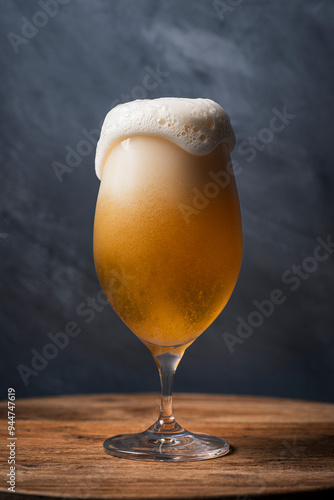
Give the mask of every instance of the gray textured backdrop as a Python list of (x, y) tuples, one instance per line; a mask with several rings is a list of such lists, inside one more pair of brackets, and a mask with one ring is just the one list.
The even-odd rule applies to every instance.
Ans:
[[(334, 2), (329, 0), (251, 0), (236, 2), (193, 1), (115, 0), (62, 0), (60, 8), (52, 2), (42, 10), (43, 1), (1, 0), (1, 12), (1, 195), (0, 258), (1, 278), (1, 398), (9, 385), (15, 387), (19, 396), (85, 392), (158, 390), (159, 384), (155, 365), (146, 347), (126, 328), (109, 306), (102, 307), (90, 323), (76, 312), (78, 306), (97, 296), (99, 289), (92, 256), (92, 229), (95, 203), (99, 184), (93, 169), (95, 145), (85, 142), (85, 132), (98, 128), (101, 120), (115, 102), (140, 97), (176, 96), (209, 97), (223, 105), (230, 115), (238, 141), (233, 157), (241, 170), (237, 178), (243, 216), (244, 238), (244, 259), (237, 287), (224, 312), (188, 350), (179, 368), (174, 389), (181, 391), (261, 394), (334, 401), (333, 277), (334, 271), (332, 249), (318, 254), (323, 260), (311, 260), (319, 237), (326, 239), (333, 231)], [(50, 341), (48, 334), (64, 331), (69, 321), (76, 322), (80, 331), (56, 357), (22, 379), (16, 367), (32, 368), (33, 349), (40, 353)], [(284, 291), (285, 303), (275, 306), (274, 312), (246, 338), (237, 337), (237, 316), (246, 319), (255, 309), (253, 301), (265, 301), (276, 288)], [(225, 332), (235, 335), (233, 348), (227, 345)], [(298, 281), (292, 279), (299, 270), (292, 265), (306, 267)], [(272, 120), (279, 112), (288, 115), (282, 122)], [(79, 150), (75, 158), (66, 153)], [(48, 357), (56, 353), (49, 348)]]

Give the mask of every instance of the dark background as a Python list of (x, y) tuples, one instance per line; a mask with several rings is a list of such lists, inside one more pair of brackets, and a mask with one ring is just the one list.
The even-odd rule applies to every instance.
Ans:
[[(179, 368), (174, 389), (181, 391), (258, 394), (333, 401), (334, 350), (333, 327), (333, 255), (318, 265), (317, 271), (307, 274), (296, 291), (282, 281), (282, 274), (312, 255), (318, 239), (333, 233), (334, 2), (327, 0), (246, 0), (224, 12), (211, 1), (149, 0), (68, 0), (32, 37), (13, 48), (8, 33), (22, 36), (23, 17), (42, 23), (44, 18), (35, 14), (42, 9), (37, 1), (1, 0), (1, 65), (1, 201), (0, 252), (1, 284), (1, 398), (6, 397), (7, 386), (14, 387), (18, 396), (93, 392), (150, 391), (159, 389), (158, 375), (149, 351), (125, 326), (108, 305), (89, 324), (75, 312), (79, 304), (97, 296), (99, 286), (94, 267), (92, 251), (93, 216), (99, 184), (94, 172), (94, 146), (79, 157), (78, 166), (63, 174), (61, 183), (54, 172), (54, 161), (64, 164), (68, 146), (76, 150), (84, 138), (83, 130), (95, 130), (117, 99), (165, 96), (207, 97), (218, 101), (229, 113), (237, 138), (237, 147), (232, 157), (241, 167), (237, 180), (243, 217), (244, 259), (236, 289), (225, 310), (211, 327), (189, 348)], [(252, 301), (267, 299), (276, 287), (283, 291), (287, 299), (231, 354), (222, 334), (227, 331), (236, 335), (237, 315), (246, 318), (255, 308)], [(75, 321), (82, 331), (42, 370), (29, 377), (25, 386), (17, 368), (21, 364), (31, 368), (32, 348), (40, 352), (49, 341), (48, 334), (63, 331), (68, 321)], [(275, 108), (282, 112), (284, 108), (295, 116), (250, 162), (250, 153), (243, 155), (239, 145), (252, 136), (268, 137), (262, 129), (268, 127)], [(153, 90), (144, 90), (148, 68), (157, 69), (167, 73)]]

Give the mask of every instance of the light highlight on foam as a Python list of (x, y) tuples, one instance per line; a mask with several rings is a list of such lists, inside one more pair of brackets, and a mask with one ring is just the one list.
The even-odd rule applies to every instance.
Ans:
[(151, 135), (161, 137), (173, 142), (189, 153), (200, 156), (206, 155), (213, 151), (220, 143), (227, 143), (232, 152), (235, 144), (235, 136), (227, 114), (220, 105), (209, 99), (167, 98), (138, 100), (116, 106), (107, 114), (102, 127), (100, 138), (97, 145), (95, 162), (96, 174), (101, 179), (103, 167), (111, 148), (116, 141), (135, 135)]

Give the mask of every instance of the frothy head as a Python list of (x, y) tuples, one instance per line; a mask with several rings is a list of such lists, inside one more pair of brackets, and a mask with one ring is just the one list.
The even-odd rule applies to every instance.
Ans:
[(97, 145), (95, 162), (96, 174), (100, 180), (104, 164), (114, 143), (122, 139), (136, 135), (149, 135), (161, 137), (173, 142), (191, 154), (202, 156), (210, 153), (221, 143), (227, 143), (231, 152), (235, 145), (235, 136), (227, 114), (220, 105), (209, 99), (171, 98), (137, 100), (124, 104), (119, 104), (107, 114), (102, 127), (100, 138)]

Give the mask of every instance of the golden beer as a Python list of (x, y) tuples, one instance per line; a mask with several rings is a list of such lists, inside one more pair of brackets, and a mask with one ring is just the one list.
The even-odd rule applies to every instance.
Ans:
[(217, 103), (208, 99), (161, 98), (153, 100), (139, 100), (116, 107), (106, 115), (96, 153), (96, 172), (101, 181), (96, 208), (94, 228), (94, 257), (97, 274), (104, 292), (114, 310), (124, 322), (150, 349), (159, 369), (162, 390), (159, 419), (144, 432), (114, 436), (106, 439), (103, 446), (107, 453), (119, 457), (139, 460), (184, 461), (202, 460), (225, 455), (230, 449), (228, 442), (221, 437), (191, 433), (180, 426), (175, 420), (172, 409), (172, 387), (174, 374), (186, 348), (209, 326), (223, 309), (233, 290), (239, 273), (242, 256), (242, 230), (238, 196), (230, 158), (236, 140), (228, 116)]
[(224, 144), (218, 145), (214, 151), (204, 157), (190, 154), (175, 144), (163, 138), (137, 135), (120, 141), (112, 149), (105, 164), (97, 203), (94, 228), (94, 255), (96, 268), (100, 283), (112, 307), (129, 328), (144, 342), (158, 346), (175, 346), (192, 342), (210, 325), (223, 309), (234, 288), (240, 268), (242, 253), (242, 238), (239, 202), (234, 178), (231, 172), (228, 147)]

